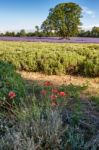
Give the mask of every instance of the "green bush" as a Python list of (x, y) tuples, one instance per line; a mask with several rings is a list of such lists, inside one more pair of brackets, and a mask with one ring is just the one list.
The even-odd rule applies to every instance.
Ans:
[(21, 102), (21, 98), (25, 96), (25, 90), (24, 83), (21, 77), (18, 73), (15, 72), (15, 68), (11, 65), (5, 62), (1, 61), (0, 62), (0, 107), (6, 107), (7, 109), (8, 105), (10, 107), (16, 105), (14, 104), (19, 104)]
[[(40, 43), (12, 42), (0, 42), (0, 60), (6, 61), (12, 64), (19, 70), (23, 70), (36, 72), (40, 72), (48, 74), (59, 74), (57, 75), (64, 74), (78, 74), (88, 76), (99, 76), (99, 45), (87, 44), (64, 44)], [(3, 46), (6, 44), (6, 47)]]
[(84, 60), (86, 61), (82, 63), (82, 67), (80, 69), (82, 68), (82, 70), (80, 70), (81, 74), (83, 69), (83, 73), (85, 76), (96, 77), (94, 76), (99, 76), (99, 63), (98, 65), (99, 62), (95, 60), (95, 63), (94, 60)]

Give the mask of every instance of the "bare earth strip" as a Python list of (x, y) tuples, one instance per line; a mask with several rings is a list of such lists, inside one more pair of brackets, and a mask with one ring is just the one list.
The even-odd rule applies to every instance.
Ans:
[(46, 80), (50, 81), (54, 84), (56, 85), (69, 84), (71, 83), (75, 85), (79, 85), (88, 84), (88, 88), (85, 92), (84, 95), (85, 93), (87, 97), (88, 95), (92, 96), (99, 95), (99, 77), (95, 78), (87, 78), (79, 76), (63, 75), (60, 76), (56, 75), (45, 75), (40, 73), (36, 73), (30, 72), (20, 71), (22, 72), (19, 72), (25, 80), (30, 81), (30, 83), (33, 83), (35, 81), (46, 81)]

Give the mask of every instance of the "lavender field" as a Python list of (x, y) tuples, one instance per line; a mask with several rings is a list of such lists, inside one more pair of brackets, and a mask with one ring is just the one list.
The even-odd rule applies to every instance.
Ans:
[(35, 42), (43, 42), (58, 43), (99, 43), (99, 38), (91, 38), (87, 37), (89, 38), (85, 37), (73, 37), (69, 39), (64, 39), (57, 37), (0, 37), (0, 41), (20, 41)]

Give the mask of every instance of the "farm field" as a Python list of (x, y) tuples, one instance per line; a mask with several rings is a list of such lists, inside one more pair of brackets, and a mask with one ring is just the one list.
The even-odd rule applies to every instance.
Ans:
[(56, 37), (9, 37), (3, 36), (5, 37), (0, 37), (0, 41), (21, 41), (25, 42), (23, 41), (32, 42), (43, 42), (58, 43), (97, 43), (98, 45), (99, 41), (99, 38), (85, 37), (73, 37), (69, 39), (67, 39)]
[(16, 42), (8, 41), (0, 41), (0, 149), (17, 149), (21, 150), (24, 149), (31, 150), (29, 149), (38, 150), (73, 150), (71, 149), (78, 150), (98, 150), (99, 146), (99, 46), (98, 44), (54, 43), (32, 42), (24, 42), (20, 41)]
[(99, 76), (99, 45), (91, 44), (71, 44), (47, 43), (39, 43), (19, 42), (0, 42), (0, 60), (6, 61), (14, 65), (16, 69), (21, 70), (36, 72), (39, 72), (52, 75), (55, 74), (53, 75), (69, 74), (87, 76), (91, 77), (95, 77)]

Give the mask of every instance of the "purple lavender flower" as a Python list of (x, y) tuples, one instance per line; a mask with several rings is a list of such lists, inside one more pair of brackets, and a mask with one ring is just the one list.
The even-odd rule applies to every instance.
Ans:
[(67, 39), (63, 39), (58, 37), (0, 37), (0, 41), (20, 41), (35, 42), (43, 42), (58, 43), (99, 43), (99, 38), (94, 38), (80, 37), (73, 37), (69, 39), (71, 40)]

